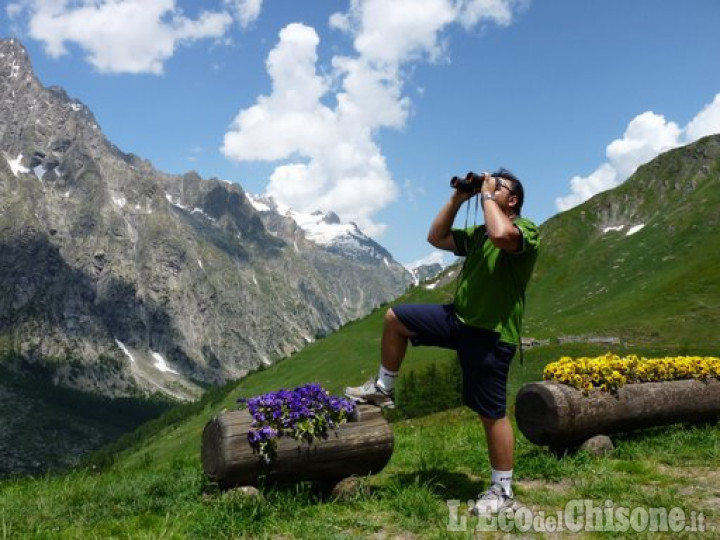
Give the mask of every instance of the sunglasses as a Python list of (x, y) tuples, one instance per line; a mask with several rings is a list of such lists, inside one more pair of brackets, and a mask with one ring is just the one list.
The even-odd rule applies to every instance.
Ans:
[(513, 194), (517, 195), (517, 193), (514, 188), (509, 187), (503, 180), (503, 179), (499, 177), (495, 177), (496, 185), (496, 189), (506, 188), (511, 194)]

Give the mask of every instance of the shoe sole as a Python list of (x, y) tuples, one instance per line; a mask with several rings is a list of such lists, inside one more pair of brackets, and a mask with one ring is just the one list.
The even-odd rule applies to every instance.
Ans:
[(388, 398), (378, 397), (367, 398), (367, 397), (362, 398), (346, 394), (346, 397), (353, 400), (355, 403), (364, 404), (370, 404), (374, 405), (383, 409), (394, 409), (395, 407), (394, 401)]
[(489, 517), (496, 516), (502, 513), (513, 513), (523, 507), (523, 505), (514, 500), (510, 500), (505, 503), (498, 508), (497, 511), (493, 512), (492, 511), (484, 512), (477, 511), (474, 506), (469, 512), (469, 514), (475, 517), (482, 517), (486, 518)]

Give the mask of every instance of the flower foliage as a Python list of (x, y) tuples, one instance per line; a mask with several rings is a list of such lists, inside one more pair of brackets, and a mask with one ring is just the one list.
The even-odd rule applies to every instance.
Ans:
[(581, 357), (575, 359), (566, 356), (545, 366), (542, 379), (564, 383), (585, 391), (597, 388), (608, 391), (614, 390), (627, 383), (654, 382), (682, 379), (693, 379), (704, 380), (710, 377), (720, 378), (720, 357), (683, 356), (658, 358), (647, 358), (630, 355), (623, 357), (610, 353), (594, 358)]
[(238, 399), (239, 403), (246, 404), (253, 419), (248, 435), (248, 442), (267, 464), (276, 458), (278, 437), (289, 436), (299, 441), (311, 443), (318, 437), (327, 438), (329, 429), (335, 429), (350, 418), (355, 412), (355, 403), (342, 397), (332, 396), (318, 384), (310, 383), (291, 390), (283, 389), (247, 399), (243, 398)]

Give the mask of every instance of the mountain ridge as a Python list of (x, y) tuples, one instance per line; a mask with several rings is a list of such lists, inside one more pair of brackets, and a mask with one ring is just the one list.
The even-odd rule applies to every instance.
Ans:
[[(720, 322), (718, 310), (703, 298), (720, 298), (720, 284), (713, 271), (720, 262), (720, 242), (713, 231), (720, 221), (720, 135), (710, 135), (690, 144), (665, 152), (641, 167), (620, 186), (597, 195), (575, 208), (558, 214), (541, 225), (543, 246), (528, 291), (527, 332), (543, 337), (574, 332), (590, 325), (631, 340), (653, 342), (667, 335), (677, 334), (678, 314), (698, 325), (684, 339), (719, 343), (709, 330), (714, 322)], [(644, 310), (653, 312), (650, 318)]]
[[(49, 368), (55, 384), (111, 395), (160, 392), (181, 400), (196, 397), (204, 385), (222, 383), (287, 355), (403, 292), (412, 278), (391, 256), (386, 262), (359, 258), (353, 253), (271, 231), (240, 185), (213, 179), (204, 180), (195, 171), (175, 176), (155, 170), (149, 161), (121, 151), (105, 138), (90, 109), (58, 87), (44, 88), (32, 70), (26, 51), (17, 40), (0, 40), (0, 152), (0, 246), (4, 260), (0, 268), (0, 344), (3, 351)], [(277, 301), (265, 302), (268, 295)]]
[[(595, 303), (605, 304), (607, 300), (584, 289), (596, 286), (595, 280), (603, 278), (621, 293), (628, 282), (635, 278), (635, 267), (621, 283), (614, 284), (607, 265), (599, 272), (588, 273), (599, 261), (612, 262), (623, 242), (630, 242), (625, 249), (635, 249), (644, 257), (656, 256), (656, 251), (646, 252), (645, 246), (661, 237), (653, 231), (668, 224), (667, 217), (677, 221), (673, 233), (686, 229), (691, 233), (720, 218), (720, 142), (719, 133), (663, 154), (642, 167), (622, 185), (597, 195), (573, 209), (558, 214), (540, 226), (541, 251), (528, 294), (525, 335), (554, 338), (527, 351), (525, 364), (514, 359), (510, 375), (511, 382), (541, 379), (544, 363), (565, 355), (599, 354), (608, 350), (639, 355), (718, 354), (720, 339), (716, 331), (720, 315), (720, 274), (716, 271), (720, 249), (720, 239), (703, 237), (696, 242), (705, 245), (709, 259), (693, 250), (693, 244), (676, 258), (666, 260), (675, 268), (670, 278), (662, 266), (648, 277), (653, 283), (657, 280), (670, 285), (667, 294), (685, 299), (682, 309), (676, 309), (670, 324), (665, 324), (666, 310), (642, 309), (658, 295), (652, 287), (635, 287), (628, 299), (620, 297), (618, 307), (630, 314), (618, 322), (613, 311), (608, 314), (595, 307)], [(379, 310), (308, 347), (297, 355), (238, 382), (218, 408), (229, 407), (234, 399), (314, 380), (324, 384), (332, 392), (354, 382), (364, 373), (377, 369), (377, 356), (383, 313)], [(190, 458), (188, 442), (212, 416), (212, 411), (187, 417), (173, 434), (182, 441), (169, 451), (162, 431), (117, 458), (125, 465), (140, 462), (145, 454), (155, 452), (176, 458), (182, 453)], [(436, 287), (414, 287), (396, 302), (424, 302), (443, 303), (452, 300), (459, 264), (446, 269)], [(409, 348), (400, 377), (436, 362), (453, 361), (451, 352), (429, 347)], [(573, 343), (556, 339), (569, 334), (602, 336), (620, 334), (624, 340)], [(686, 236), (682, 234), (659, 244), (660, 261), (669, 254), (667, 250), (685, 242)], [(623, 325), (641, 313), (650, 328), (658, 326), (658, 332), (641, 327), (623, 331)], [(695, 280), (686, 277), (688, 263), (692, 269), (706, 263), (710, 269)], [(705, 318), (705, 330), (683, 323), (689, 316)], [(645, 202), (631, 195), (648, 191), (663, 204)], [(692, 194), (682, 208), (674, 209), (675, 193)], [(692, 291), (703, 284), (709, 288), (703, 298)], [(644, 226), (627, 235), (630, 223)], [(513, 395), (520, 387), (510, 384), (509, 394)], [(679, 256), (696, 255), (690, 260), (682, 261)], [(567, 305), (570, 314), (555, 309)], [(623, 231), (605, 229), (624, 225)], [(339, 351), (347, 351), (339, 363)], [(675, 290), (675, 271), (680, 277)], [(423, 439), (423, 444), (436, 444)]]

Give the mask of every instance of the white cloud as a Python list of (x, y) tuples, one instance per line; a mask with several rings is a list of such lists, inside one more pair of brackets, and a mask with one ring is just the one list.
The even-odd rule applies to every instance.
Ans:
[(611, 165), (617, 173), (618, 181), (622, 181), (631, 175), (639, 166), (661, 153), (678, 145), (681, 131), (679, 127), (673, 122), (669, 122), (662, 116), (649, 111), (635, 117), (628, 125), (622, 139), (616, 139), (609, 144), (606, 150), (606, 154)]
[(583, 202), (591, 197), (595, 194), (613, 187), (617, 185), (617, 174), (614, 168), (608, 163), (604, 163), (587, 177), (575, 176), (570, 180), (571, 194), (556, 199), (556, 207), (562, 211), (567, 210)]
[(162, 73), (164, 62), (172, 56), (178, 45), (208, 38), (219, 38), (223, 36), (232, 22), (230, 15), (223, 12), (203, 12), (195, 19), (185, 18), (175, 4), (175, 0), (24, 0), (8, 6), (8, 14), (15, 19), (27, 13), (27, 26), (30, 37), (44, 43), (46, 53), (55, 58), (67, 54), (66, 43), (76, 43), (86, 52), (88, 62), (102, 73)]
[(689, 122), (685, 129), (685, 133), (687, 141), (693, 141), (710, 134), (720, 133), (720, 93), (717, 93), (713, 101), (709, 104)]
[(635, 117), (628, 125), (622, 138), (614, 140), (607, 146), (606, 153), (608, 161), (599, 166), (595, 171), (586, 177), (578, 176), (573, 177), (570, 182), (571, 193), (556, 199), (556, 207), (561, 211), (567, 210), (583, 202), (598, 193), (617, 186), (635, 172), (639, 166), (649, 161), (661, 153), (684, 144), (688, 144), (706, 135), (720, 132), (720, 94), (717, 94), (712, 102), (706, 106), (682, 129), (674, 122), (668, 121), (661, 115), (648, 111)]
[(247, 27), (259, 17), (261, 11), (263, 0), (224, 0), (224, 4), (230, 8), (236, 16), (239, 23), (242, 27)]
[(6, 13), (10, 19), (14, 18), (18, 16), (22, 13), (23, 9), (22, 4), (18, 3), (11, 3), (6, 6)]
[(522, 11), (530, 4), (529, 0), (467, 0), (459, 3), (458, 7), (460, 23), (467, 28), (471, 28), (480, 22), (485, 21), (489, 21), (502, 26), (508, 26), (512, 21), (514, 11)]
[(426, 53), (432, 59), (437, 58), (442, 54), (443, 48), (439, 38), (440, 30), (455, 20), (457, 15), (452, 2), (445, 0), (426, 0), (420, 4), (415, 0), (353, 0), (349, 14), (350, 27), (354, 29), (355, 36), (354, 47), (365, 61), (397, 64)]
[(351, 0), (349, 11), (330, 16), (329, 26), (352, 36), (355, 52), (354, 56), (334, 56), (330, 62), (332, 69), (327, 76), (319, 76), (317, 50), (319, 38), (315, 29), (297, 23), (289, 25), (280, 32), (278, 43), (270, 53), (266, 65), (273, 84), (271, 94), (259, 96), (254, 104), (240, 111), (225, 136), (222, 151), (228, 158), (241, 161), (288, 161), (277, 166), (266, 189), (266, 194), (300, 211), (333, 210), (345, 220), (355, 221), (368, 235), (379, 236), (386, 225), (374, 222), (373, 215), (395, 199), (398, 189), (387, 167), (385, 158), (375, 141), (376, 132), (382, 128), (403, 129), (411, 110), (411, 100), (403, 94), (404, 66), (410, 62), (422, 60), (437, 61), (447, 53), (441, 32), (450, 24), (460, 23), (467, 28), (481, 21), (492, 21), (504, 25), (511, 21), (513, 7), (521, 3), (514, 0), (423, 0)]

